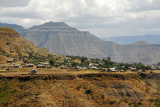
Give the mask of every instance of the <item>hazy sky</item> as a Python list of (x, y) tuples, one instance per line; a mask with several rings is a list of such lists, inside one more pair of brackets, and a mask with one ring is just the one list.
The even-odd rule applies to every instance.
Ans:
[(33, 26), (31, 25), (36, 25), (41, 24), (47, 21), (56, 21), (65, 22), (71, 26), (81, 30), (89, 31), (93, 34), (99, 37), (125, 36), (130, 35), (156, 34), (160, 34), (160, 0), (0, 0), (0, 22), (15, 23), (23, 26), (27, 28)]

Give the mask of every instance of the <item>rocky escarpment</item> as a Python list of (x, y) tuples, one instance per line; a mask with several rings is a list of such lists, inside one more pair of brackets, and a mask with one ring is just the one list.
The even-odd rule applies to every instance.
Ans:
[(121, 74), (117, 73), (119, 74), (113, 73), (91, 73), (85, 74), (87, 73), (83, 74), (63, 74), (59, 73), (61, 74), (35, 74), (33, 75), (29, 74), (25, 74), (14, 76), (5, 76), (1, 75), (0, 78), (1, 79), (10, 79), (8, 80), (17, 79), (22, 81), (39, 80), (73, 80), (78, 78), (87, 79), (95, 79), (96, 81), (96, 78), (109, 79), (114, 78), (120, 80), (126, 80), (133, 79), (138, 80), (149, 79), (160, 80), (160, 74), (158, 73), (133, 73)]
[(160, 80), (160, 73), (154, 73), (150, 72), (152, 73), (139, 73), (138, 75), (142, 77), (142, 79), (149, 79)]

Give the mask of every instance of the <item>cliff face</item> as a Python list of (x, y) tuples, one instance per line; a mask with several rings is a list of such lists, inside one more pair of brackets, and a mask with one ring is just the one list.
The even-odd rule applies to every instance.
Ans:
[[(84, 56), (94, 58), (102, 58), (111, 57), (112, 60), (118, 62), (141, 62), (145, 64), (151, 64), (159, 62), (160, 58), (160, 45), (148, 44), (143, 42), (139, 42), (134, 44), (124, 45), (116, 44), (112, 42), (106, 41), (101, 41), (100, 39), (93, 35), (88, 32), (80, 31), (74, 28), (73, 28), (62, 22), (48, 22), (38, 26), (34, 26), (28, 29), (23, 29), (20, 27), (10, 26), (8, 23), (8, 27), (11, 27), (17, 29), (17, 30), (22, 36), (36, 45), (48, 49), (49, 51), (57, 54), (68, 55)], [(7, 26), (7, 24), (4, 25)]]

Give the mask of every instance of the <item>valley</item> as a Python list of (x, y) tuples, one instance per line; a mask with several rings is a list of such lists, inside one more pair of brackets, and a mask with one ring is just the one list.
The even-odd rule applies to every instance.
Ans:
[(94, 107), (98, 106), (105, 107), (111, 106), (115, 107), (124, 106), (126, 107), (133, 106), (152, 107), (160, 105), (160, 71), (160, 67), (159, 63), (152, 65), (145, 65), (141, 63), (136, 63), (132, 64), (126, 63), (119, 63), (112, 61), (110, 57), (105, 58), (107, 59), (90, 58), (79, 56), (65, 56), (54, 54), (43, 48), (36, 47), (36, 46), (23, 38), (17, 32), (10, 28), (0, 27), (0, 81), (0, 106), (22, 106), (26, 107), (31, 106), (36, 106), (57, 107), (61, 106), (84, 107)]

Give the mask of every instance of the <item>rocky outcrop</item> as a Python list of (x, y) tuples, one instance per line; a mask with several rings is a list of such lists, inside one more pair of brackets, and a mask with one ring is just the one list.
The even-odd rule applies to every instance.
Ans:
[(138, 75), (142, 77), (142, 79), (149, 79), (160, 80), (160, 73), (154, 73), (150, 72), (152, 73), (139, 73)]

